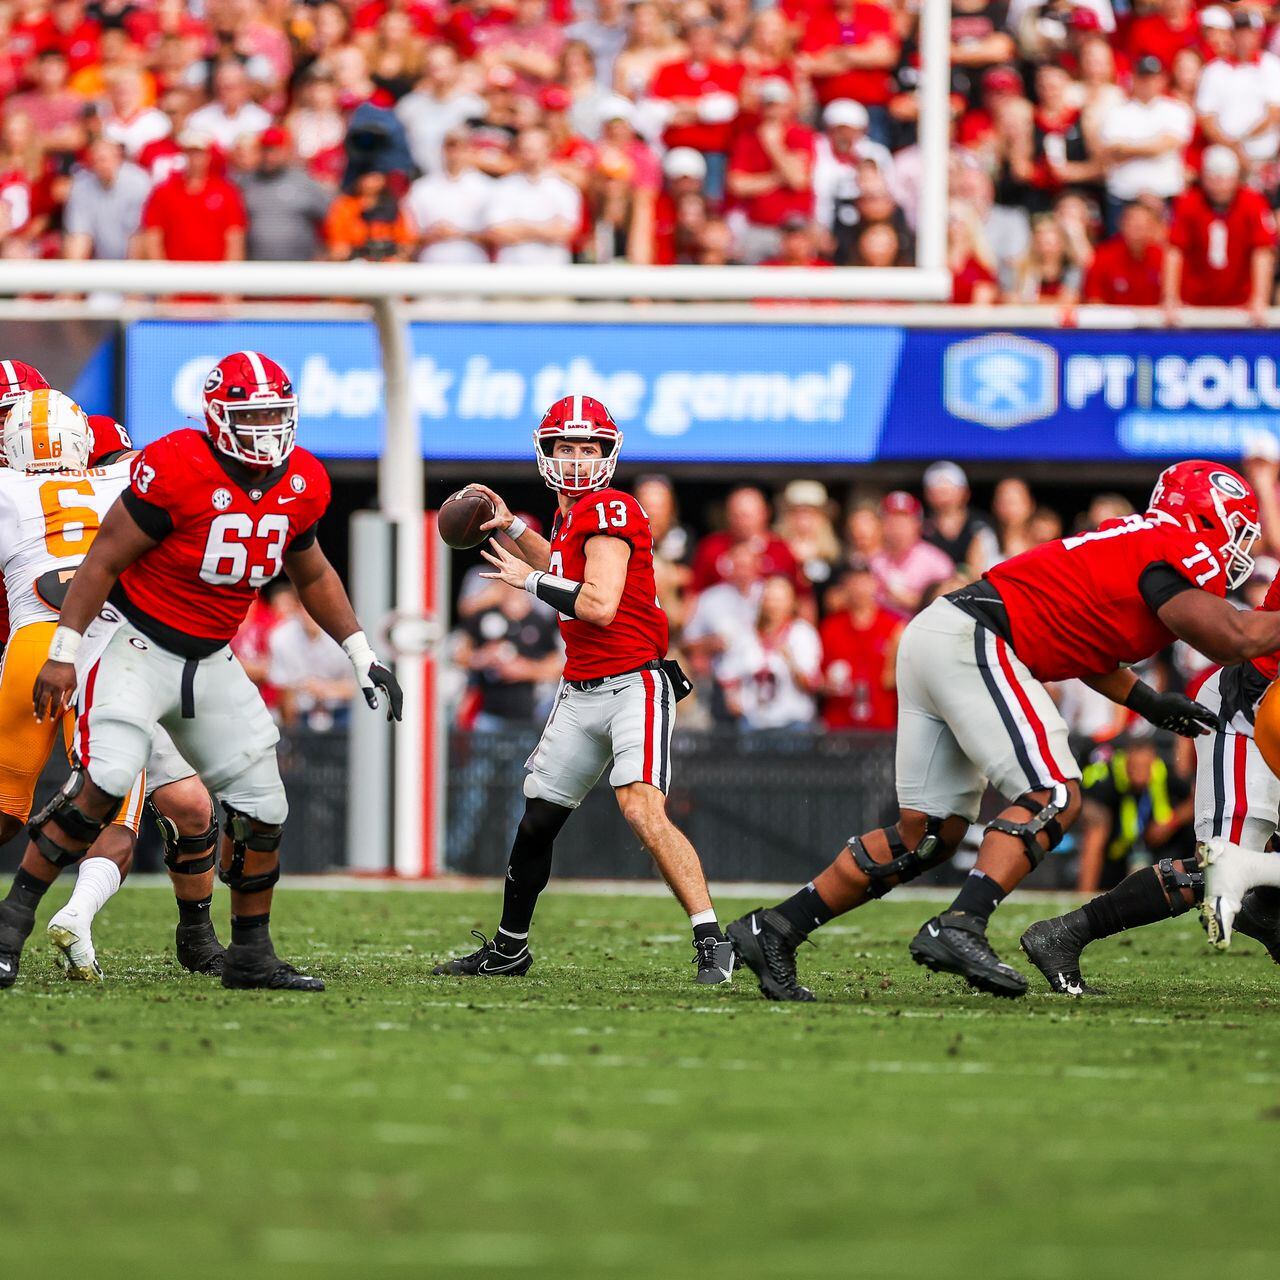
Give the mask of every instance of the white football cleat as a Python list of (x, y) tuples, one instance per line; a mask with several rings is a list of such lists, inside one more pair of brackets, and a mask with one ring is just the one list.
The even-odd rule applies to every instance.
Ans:
[(90, 923), (68, 905), (54, 915), (47, 926), (46, 933), (52, 945), (57, 949), (66, 976), (69, 980), (88, 982), (102, 982), (104, 973), (97, 962), (92, 941)]
[(1248, 891), (1258, 886), (1280, 884), (1280, 856), (1246, 849), (1221, 838), (1215, 838), (1197, 845), (1197, 854), (1205, 879), (1201, 916), (1210, 942), (1216, 949), (1225, 950), (1229, 947), (1235, 918)]

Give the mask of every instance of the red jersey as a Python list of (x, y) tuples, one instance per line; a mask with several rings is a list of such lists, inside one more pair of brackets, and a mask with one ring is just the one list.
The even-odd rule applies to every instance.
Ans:
[(221, 261), (226, 259), (228, 231), (246, 228), (246, 216), (242, 199), (237, 188), (225, 179), (211, 175), (194, 190), (189, 189), (184, 175), (176, 174), (153, 188), (143, 210), (141, 224), (144, 229), (158, 228), (161, 232), (164, 257), (169, 260), (190, 261)]
[[(736, 544), (729, 532), (710, 533), (699, 542), (694, 555), (692, 589), (698, 593), (728, 579), (731, 570), (730, 553)], [(775, 534), (767, 533), (755, 541), (760, 555), (760, 577), (781, 576), (789, 578), (800, 592), (809, 590), (809, 585), (787, 544)]]
[[(813, 217), (814, 199), (811, 186), (798, 191), (783, 184), (774, 189), (756, 196), (743, 199), (742, 207), (749, 221), (766, 226), (780, 226), (790, 217), (797, 215), (807, 218)], [(774, 164), (754, 131), (740, 134), (734, 143), (729, 163), (729, 170), (749, 174), (770, 174), (774, 169)], [(787, 152), (804, 154), (811, 175), (815, 152), (816, 135), (803, 125), (792, 123), (785, 127), (783, 146)]]
[[(1280, 653), (1272, 653), (1252, 660), (1252, 664), (1269, 683), (1280, 677)], [(1259, 611), (1280, 612), (1280, 575), (1271, 584), (1262, 603), (1259, 607)]]
[[(882, 4), (858, 2), (853, 8), (850, 22), (841, 21), (834, 13), (819, 13), (808, 17), (800, 45), (800, 52), (815, 54), (834, 47), (858, 46), (876, 38), (887, 38), (898, 48), (899, 42), (892, 14)], [(884, 69), (854, 68), (836, 74), (812, 76), (813, 84), (819, 100), (824, 105), (836, 99), (849, 98), (867, 105), (886, 105), (891, 95), (892, 85), (890, 72)]]
[(147, 446), (132, 463), (131, 484), (120, 499), (136, 522), (158, 544), (123, 571), (111, 600), (137, 628), (170, 650), (191, 657), (207, 656), (233, 639), (259, 589), (282, 572), (285, 555), (314, 543), (317, 523), (329, 504), (331, 482), (319, 462), (305, 450), (296, 447), (282, 465), (265, 474), (255, 474), (218, 452), (204, 432), (183, 428)]
[(652, 531), (647, 515), (635, 498), (611, 487), (581, 497), (567, 512), (556, 512), (550, 543), (550, 573), (580, 582), (586, 577), (586, 546), (593, 537), (619, 537), (631, 547), (623, 591), (615, 617), (607, 627), (563, 616), (558, 623), (566, 648), (565, 679), (583, 680), (622, 674), (666, 656), (669, 636), (667, 616), (657, 602), (653, 565)]
[[(654, 76), (648, 92), (653, 97), (669, 100), (697, 99), (707, 95), (727, 93), (738, 98), (746, 70), (740, 62), (693, 63), (690, 59), (661, 66)], [(701, 122), (668, 126), (663, 135), (663, 143), (668, 148), (689, 147), (702, 152), (728, 152), (737, 121), (731, 119), (720, 123)]]
[(1246, 306), (1252, 293), (1251, 262), (1254, 249), (1274, 247), (1276, 236), (1275, 218), (1261, 193), (1243, 186), (1225, 210), (1213, 207), (1198, 186), (1184, 193), (1175, 203), (1168, 244), (1184, 253), (1181, 283), (1181, 300), (1188, 305), (1219, 306)]
[(1166, 564), (1192, 584), (1222, 598), (1226, 593), (1226, 573), (1218, 556), (1198, 533), (1151, 513), (1106, 521), (1094, 531), (1044, 544), (996, 566), (983, 576), (996, 586), (1007, 610), (1012, 648), (1039, 680), (1056, 680), (1106, 674), (1150, 657), (1176, 639), (1145, 602), (1139, 585), (1143, 573), (1151, 564)]
[(846, 611), (826, 618), (820, 629), (824, 680), (831, 692), (824, 701), (822, 715), (827, 729), (854, 729), (892, 731), (897, 723), (897, 698), (895, 690), (885, 688), (884, 677), (902, 622), (898, 615), (879, 608), (868, 626), (859, 626)]
[(1162, 299), (1162, 269), (1164, 253), (1162, 245), (1154, 244), (1148, 247), (1142, 257), (1134, 258), (1122, 238), (1118, 236), (1099, 245), (1085, 278), (1083, 294), (1085, 302), (1135, 306), (1158, 306)]

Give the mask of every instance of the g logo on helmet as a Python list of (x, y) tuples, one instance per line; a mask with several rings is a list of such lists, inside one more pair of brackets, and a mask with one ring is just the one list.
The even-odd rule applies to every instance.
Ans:
[(204, 384), (204, 390), (205, 394), (210, 394), (217, 390), (222, 384), (224, 380), (223, 370), (216, 365), (210, 372), (207, 377)]
[(1229, 498), (1236, 500), (1245, 499), (1248, 495), (1248, 491), (1241, 480), (1236, 476), (1230, 473), (1222, 471), (1214, 471), (1209, 477), (1211, 484), (1220, 492)]
[(232, 495), (228, 489), (224, 488), (217, 488), (212, 495), (212, 504), (215, 509), (219, 511), (224, 511), (229, 508), (232, 502)]

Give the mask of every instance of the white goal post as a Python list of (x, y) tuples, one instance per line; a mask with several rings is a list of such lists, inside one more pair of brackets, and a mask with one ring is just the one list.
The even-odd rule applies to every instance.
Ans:
[[(442, 798), (441, 778), (427, 779), (420, 745), (428, 734), (439, 732), (435, 708), (425, 707), (423, 644), (441, 629), (420, 616), (425, 567), (423, 450), (420, 425), (411, 401), (409, 377), (413, 354), (406, 304), (428, 300), (556, 300), (706, 304), (776, 299), (851, 302), (943, 302), (951, 295), (951, 279), (945, 267), (950, 125), (950, 0), (923, 0), (921, 23), (920, 139), (922, 176), (915, 266), (890, 269), (850, 268), (835, 270), (745, 267), (659, 267), (620, 265), (520, 266), (446, 266), (355, 262), (219, 263), (116, 261), (0, 261), (0, 298), (100, 295), (120, 295), (121, 299), (206, 295), (216, 298), (338, 300), (369, 304), (378, 329), (385, 382), (386, 438), (378, 469), (379, 507), (394, 532), (396, 549), (392, 615), (401, 621), (400, 634), (418, 638), (393, 654), (405, 696), (405, 717), (395, 737), (406, 746), (394, 753), (393, 779), (381, 779), (391, 794), (359, 796), (362, 806), (391, 807), (393, 818), (388, 863), (402, 876), (420, 875), (424, 837), (422, 797), (429, 786)], [(197, 320), (206, 314), (186, 306), (181, 314)], [(218, 303), (215, 314), (226, 318), (227, 306)]]

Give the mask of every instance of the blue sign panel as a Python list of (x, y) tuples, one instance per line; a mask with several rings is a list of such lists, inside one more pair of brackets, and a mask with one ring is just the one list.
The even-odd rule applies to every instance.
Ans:
[[(597, 395), (610, 406), (624, 429), (627, 459), (640, 462), (810, 463), (932, 458), (1095, 461), (1204, 455), (1237, 458), (1257, 432), (1280, 437), (1280, 375), (1274, 338), (1262, 333), (1047, 331), (990, 333), (829, 325), (743, 324), (423, 323), (413, 325), (412, 391), (429, 459), (525, 459), (533, 427), (548, 404), (571, 391)], [(201, 415), (200, 392), (209, 367), (229, 350), (246, 347), (268, 351), (290, 370), (301, 397), (301, 440), (321, 457), (377, 457), (383, 433), (383, 390), (375, 329), (360, 321), (155, 321), (136, 322), (126, 331), (126, 420), (135, 439), (145, 442)]]

